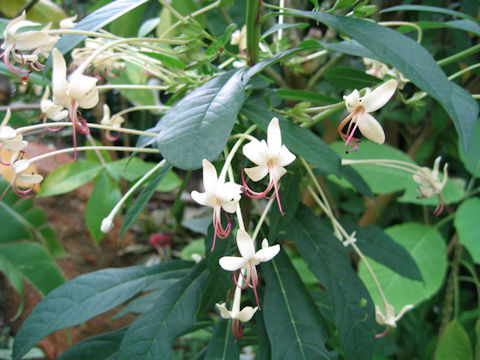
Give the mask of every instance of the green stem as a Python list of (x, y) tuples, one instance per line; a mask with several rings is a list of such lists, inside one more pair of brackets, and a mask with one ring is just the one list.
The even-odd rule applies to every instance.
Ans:
[(248, 0), (247, 3), (246, 18), (247, 40), (247, 44), (248, 62), (250, 66), (254, 65), (258, 62), (259, 58), (259, 48), (260, 30), (258, 22), (259, 22), (261, 5), (262, 4), (261, 0)]
[[(158, 135), (157, 133), (142, 131), (134, 129), (122, 128), (115, 127), (92, 123), (87, 123), (89, 128), (94, 128), (102, 130), (113, 131), (127, 133), (134, 135), (143, 136), (155, 137)], [(17, 129), (17, 133), (24, 133), (44, 128), (53, 127), (73, 126), (72, 122), (48, 122), (50, 123), (45, 123), (33, 125), (28, 126)]]
[(452, 63), (471, 55), (476, 53), (476, 52), (480, 51), (480, 44), (478, 44), (470, 48), (448, 57), (437, 61), (438, 66), (444, 66)]

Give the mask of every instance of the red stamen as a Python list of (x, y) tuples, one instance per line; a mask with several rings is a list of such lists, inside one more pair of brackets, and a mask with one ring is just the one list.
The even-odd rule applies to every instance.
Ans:
[(106, 135), (107, 140), (114, 142), (120, 138), (121, 134), (120, 132), (116, 132), (118, 133), (114, 136), (112, 136), (110, 131), (108, 131), (107, 130)]
[(389, 332), (390, 327), (388, 325), (385, 330), (382, 333), (378, 334), (375, 335), (375, 338), (381, 338), (387, 335)]

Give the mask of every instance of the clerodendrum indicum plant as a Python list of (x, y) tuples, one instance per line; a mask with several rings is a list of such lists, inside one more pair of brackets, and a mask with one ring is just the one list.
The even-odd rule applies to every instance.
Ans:
[[(21, 359), (41, 339), (55, 331), (81, 323), (139, 296), (124, 308), (140, 315), (128, 326), (109, 334), (101, 334), (73, 346), (59, 359), (167, 359), (172, 357), (175, 339), (203, 328), (211, 331), (211, 340), (196, 358), (237, 360), (243, 347), (251, 346), (258, 359), (366, 359), (393, 354), (398, 343), (400, 357), (448, 356), (448, 341), (461, 341), (467, 358), (472, 355), (470, 340), (459, 319), (462, 291), (457, 284), (464, 278), (480, 288), (474, 266), (480, 263), (480, 247), (471, 240), (476, 223), (470, 215), (480, 209), (480, 199), (473, 197), (478, 173), (480, 134), (476, 129), (479, 95), (468, 93), (462, 86), (471, 86), (478, 66), (473, 56), (479, 47), (469, 45), (480, 32), (475, 17), (445, 8), (407, 5), (377, 11), (376, 6), (361, 2), (221, 1), (114, 0), (77, 22), (76, 17), (63, 19), (58, 25), (34, 23), (24, 12), (4, 24), (2, 57), (7, 70), (25, 85), (41, 80), (35, 73), (42, 71), (47, 80), (40, 103), (42, 123), (15, 128), (9, 121), (12, 113), (8, 110), (0, 127), (2, 175), (10, 182), (2, 197), (12, 191), (21, 197), (59, 195), (94, 179), (94, 192), (87, 208), (87, 225), (96, 241), (113, 228), (116, 216), (126, 207), (122, 235), (131, 227), (160, 184), (176, 170), (203, 170), (203, 187), (187, 193), (210, 221), (199, 231), (205, 235), (203, 254), (195, 254), (194, 262), (177, 257), (185, 242), (175, 243), (175, 238), (152, 237), (149, 242), (158, 250), (170, 245), (176, 252), (164, 254), (156, 265), (101, 270), (74, 278), (49, 293), (31, 313), (15, 336), (13, 358)], [(434, 334), (440, 338), (429, 353), (404, 345), (432, 312), (437, 292), (443, 309)], [(60, 129), (71, 131), (73, 146), (28, 158), (28, 140), (40, 131), (54, 137)], [(73, 153), (74, 160), (44, 178), (36, 172), (35, 162), (62, 153)], [(451, 31), (466, 44), (443, 54), (424, 31)], [(139, 24), (138, 37), (116, 35), (113, 24), (122, 15)], [(455, 161), (457, 138), (463, 165), (450, 166), (459, 176), (472, 175), (468, 184), (449, 179), (446, 162), (437, 153)], [(396, 21), (401, 13), (430, 15), (436, 13), (435, 22)], [(156, 126), (147, 126), (130, 114), (142, 111), (158, 118)], [(119, 92), (133, 104), (117, 113)], [(131, 157), (113, 161), (106, 151), (132, 153)], [(130, 189), (121, 197), (119, 179), (131, 181)], [(190, 223), (176, 209), (177, 229)], [(140, 195), (127, 207), (126, 202), (143, 185)], [(104, 110), (97, 122), (89, 109)], [(410, 129), (423, 121), (426, 125), (415, 134)], [(478, 6), (466, 6), (465, 12), (478, 11)], [(479, 297), (475, 290), (466, 289), (470, 297)], [(394, 195), (406, 191), (392, 206)], [(182, 197), (178, 196), (173, 208), (178, 209)], [(447, 257), (452, 260), (447, 280)], [(77, 144), (85, 136), (88, 146)], [(410, 326), (401, 327), (402, 316)], [(184, 192), (188, 175), (178, 194)], [(133, 136), (137, 146), (128, 145)], [(375, 222), (389, 227), (383, 231)]]

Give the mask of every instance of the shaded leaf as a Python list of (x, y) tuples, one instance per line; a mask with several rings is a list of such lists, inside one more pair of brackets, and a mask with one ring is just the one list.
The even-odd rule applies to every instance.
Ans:
[(295, 101), (307, 101), (322, 104), (331, 104), (341, 101), (332, 97), (313, 91), (304, 90), (284, 89), (279, 89), (275, 92), (283, 98), (283, 99)]
[(160, 120), (155, 129), (160, 132), (157, 137), (157, 146), (161, 153), (168, 162), (181, 169), (195, 169), (201, 167), (203, 158), (212, 161), (220, 154), (226, 143), (237, 117), (238, 112), (243, 104), (245, 97), (244, 84), (242, 80), (243, 70), (225, 73), (213, 79), (193, 91), (168, 110), (164, 117)]
[(457, 319), (453, 319), (447, 326), (441, 336), (435, 353), (435, 360), (469, 360), (473, 359), (472, 346), (468, 334)]
[(431, 12), (435, 14), (444, 14), (462, 18), (468, 19), (475, 22), (479, 20), (464, 13), (441, 7), (430, 6), (424, 5), (398, 5), (381, 10), (380, 13), (384, 13), (396, 11), (412, 11), (427, 12)]
[(333, 305), (334, 318), (337, 326), (339, 339), (346, 358), (351, 359), (367, 359), (371, 358), (374, 346), (375, 320), (374, 304), (367, 290), (351, 267), (347, 251), (340, 241), (334, 237), (331, 230), (327, 227), (305, 206), (300, 206), (294, 220), (289, 225), (287, 231), (287, 237), (294, 240), (299, 252), (319, 281), (325, 287)]
[(239, 359), (239, 354), (240, 354), (238, 345), (235, 341), (231, 328), (231, 319), (224, 319), (220, 318), (217, 323), (213, 336), (208, 346), (207, 351), (205, 355), (206, 359), (219, 360), (234, 360)]
[(93, 317), (109, 310), (129, 299), (145, 289), (159, 279), (168, 279), (175, 276), (178, 271), (182, 271), (191, 266), (191, 262), (187, 262), (176, 260), (149, 267), (137, 266), (121, 269), (106, 269), (79, 276), (52, 291), (37, 305), (23, 324), (16, 336), (13, 351), (14, 359), (19, 359), (41, 339), (53, 332), (67, 327), (79, 324)]
[(326, 71), (325, 74), (326, 79), (334, 85), (342, 89), (358, 89), (366, 87), (371, 87), (382, 82), (382, 80), (376, 77), (366, 74), (364, 70), (348, 67), (333, 67)]
[(185, 277), (168, 288), (164, 296), (160, 297), (151, 310), (143, 314), (132, 323), (126, 333), (121, 344), (117, 360), (131, 360), (140, 359), (145, 360), (163, 358), (170, 359), (172, 352), (172, 345), (177, 336), (181, 335), (195, 323), (195, 316), (208, 275), (205, 262), (200, 262)]
[(458, 233), (460, 243), (466, 248), (472, 257), (473, 261), (477, 264), (480, 264), (480, 248), (479, 243), (480, 237), (478, 231), (478, 227), (480, 219), (480, 198), (474, 197), (464, 201), (459, 207), (456, 212), (454, 221), (455, 227)]

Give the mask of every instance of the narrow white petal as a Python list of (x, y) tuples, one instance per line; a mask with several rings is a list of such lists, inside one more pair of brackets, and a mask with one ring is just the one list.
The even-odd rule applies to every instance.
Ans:
[(395, 92), (397, 85), (397, 80), (391, 79), (386, 82), (362, 98), (361, 103), (367, 113), (375, 111), (382, 107), (388, 102)]
[(245, 266), (245, 260), (241, 257), (226, 256), (219, 259), (219, 263), (221, 267), (225, 270), (230, 271), (235, 271)]
[(217, 187), (217, 173), (215, 167), (208, 160), (204, 159), (203, 159), (202, 163), (203, 167), (203, 179), (204, 187), (206, 191), (208, 194), (212, 194), (216, 193)]
[(276, 155), (280, 152), (281, 144), (282, 146), (281, 136), (281, 132), (278, 118), (274, 117), (269, 124), (267, 131), (267, 140), (268, 148), (271, 154), (275, 156)]
[(221, 317), (225, 319), (231, 318), (231, 312), (226, 308), (225, 303), (221, 304), (219, 304), (217, 303), (216, 305), (220, 312)]
[(262, 141), (254, 140), (244, 146), (242, 150), (244, 155), (252, 162), (257, 165), (266, 165), (269, 160), (268, 148), (266, 143), (263, 139)]
[(29, 160), (21, 159), (16, 161), (11, 165), (13, 170), (14, 170), (15, 174), (20, 174), (26, 170), (31, 164)]
[(270, 260), (278, 254), (280, 250), (280, 245), (276, 244), (276, 245), (265, 248), (263, 248), (256, 253), (255, 256), (255, 260), (259, 262), (265, 262)]
[(238, 249), (243, 258), (247, 261), (254, 258), (255, 256), (255, 250), (253, 241), (246, 231), (242, 229), (237, 230), (237, 235), (236, 240)]
[(286, 166), (293, 162), (296, 158), (296, 156), (288, 150), (288, 148), (284, 145), (282, 145), (279, 155), (277, 159), (276, 164), (282, 166)]
[(250, 320), (258, 309), (257, 307), (253, 308), (250, 306), (246, 306), (237, 314), (236, 318), (241, 321), (244, 322), (246, 322)]
[(231, 200), (233, 201), (222, 202), (221, 208), (222, 207), (226, 212), (230, 213), (232, 213), (236, 212), (237, 207), (238, 203), (238, 200)]
[(238, 200), (240, 199), (241, 189), (241, 185), (237, 184), (233, 182), (230, 182), (223, 184), (217, 188), (216, 195), (219, 200), (223, 203), (224, 202), (232, 200)]
[(398, 314), (395, 318), (395, 321), (397, 321), (401, 319), (405, 313), (414, 307), (413, 305), (409, 304), (410, 305), (405, 305)]
[(374, 117), (367, 113), (365, 113), (359, 121), (358, 127), (363, 136), (372, 141), (379, 144), (383, 144), (385, 140), (385, 135), (382, 127)]
[(3, 126), (5, 127), (0, 127), (0, 141), (8, 139), (11, 139), (17, 136), (17, 134), (15, 130), (9, 126)]
[(14, 139), (12, 140), (8, 140), (5, 142), (5, 146), (7, 150), (14, 151), (14, 152), (23, 150), (27, 145), (28, 144), (27, 141), (26, 141)]
[(207, 193), (199, 193), (199, 192), (194, 190), (194, 191), (191, 192), (191, 196), (195, 201), (201, 205), (206, 206), (213, 207), (213, 205), (211, 199), (208, 195)]
[(56, 104), (61, 105), (66, 105), (67, 97), (67, 92), (68, 84), (66, 78), (66, 64), (64, 59), (62, 55), (58, 49), (54, 48), (52, 52), (53, 56), (52, 84), (53, 100)]
[(45, 32), (41, 31), (26, 31), (26, 32), (14, 35), (13, 37), (15, 44), (16, 49), (20, 51), (25, 50), (33, 50), (39, 47), (43, 44), (48, 41), (48, 36)]
[(256, 182), (262, 179), (268, 174), (269, 170), (268, 171), (268, 166), (264, 165), (262, 166), (257, 166), (250, 168), (246, 168), (245, 171), (249, 178)]
[(276, 179), (277, 183), (281, 177), (287, 172), (286, 169), (280, 166), (274, 166), (271, 171), (271, 175)]
[(360, 97), (359, 93), (357, 89), (356, 89), (350, 94), (342, 97), (344, 98), (345, 104), (346, 107), (348, 112), (353, 112), (356, 107), (360, 105), (360, 100), (359, 102)]
[(37, 174), (29, 175), (24, 175), (20, 174), (19, 176), (18, 174), (18, 179), (21, 183), (29, 185), (37, 184), (41, 182), (43, 180), (43, 176)]

